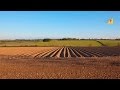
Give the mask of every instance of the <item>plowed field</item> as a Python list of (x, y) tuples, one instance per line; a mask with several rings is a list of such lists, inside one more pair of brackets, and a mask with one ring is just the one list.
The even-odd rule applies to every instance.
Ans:
[(73, 58), (88, 57), (101, 57), (116, 56), (120, 56), (120, 47), (3, 47), (1, 48), (0, 49), (0, 57), (3, 58), (1, 57), (16, 58), (27, 58), (25, 59), (29, 58), (27, 59), (32, 58), (36, 59), (43, 58)]
[(120, 79), (120, 47), (1, 47), (0, 50), (0, 78), (5, 79), (84, 79)]

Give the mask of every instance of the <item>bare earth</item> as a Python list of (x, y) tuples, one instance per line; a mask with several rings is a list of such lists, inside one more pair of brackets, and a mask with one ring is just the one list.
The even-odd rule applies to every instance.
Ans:
[(87, 48), (80, 48), (76, 47), (72, 48), (64, 47), (21, 47), (1, 47), (0, 50), (0, 78), (3, 79), (120, 79), (120, 54), (119, 52), (120, 48), (116, 47), (114, 47), (113, 49), (107, 48), (109, 49), (103, 48), (105, 49), (95, 48), (91, 48), (93, 49)]

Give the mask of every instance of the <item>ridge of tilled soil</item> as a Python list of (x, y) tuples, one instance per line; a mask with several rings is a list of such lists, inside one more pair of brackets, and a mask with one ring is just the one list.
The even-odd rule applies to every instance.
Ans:
[(51, 58), (56, 59), (65, 59), (74, 58), (78, 59), (83, 58), (89, 58), (93, 57), (91, 58), (106, 57), (112, 57), (110, 56), (114, 57), (112, 56), (116, 57), (120, 56), (120, 47), (86, 47), (88, 48), (82, 47), (84, 48), (80, 47), (59, 47), (57, 48), (53, 48), (49, 50), (40, 52), (39, 54), (39, 52), (31, 54), (32, 55), (25, 54), (27, 53), (23, 54), (19, 53), (19, 55), (0, 55), (0, 58), (15, 59), (19, 58), (28, 59), (26, 58), (31, 59), (29, 58), (33, 59), (31, 58), (36, 59), (51, 59), (49, 58), (53, 59)]

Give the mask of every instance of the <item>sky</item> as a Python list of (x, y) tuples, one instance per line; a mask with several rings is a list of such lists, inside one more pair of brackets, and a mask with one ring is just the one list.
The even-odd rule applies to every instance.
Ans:
[[(120, 38), (120, 11), (0, 11), (0, 39), (29, 39), (56, 38), (65, 38), (69, 37), (72, 38), (111, 38), (109, 39), (116, 38)], [(111, 18), (115, 19), (113, 24), (107, 24), (107, 21)]]

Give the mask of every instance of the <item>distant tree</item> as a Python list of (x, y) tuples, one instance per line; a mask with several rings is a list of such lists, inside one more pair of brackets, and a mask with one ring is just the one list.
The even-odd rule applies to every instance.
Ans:
[(48, 42), (52, 40), (48, 38), (44, 38), (46, 39), (43, 39), (43, 42)]
[(63, 39), (59, 39), (62, 40), (80, 40), (76, 38), (61, 38)]
[(120, 40), (120, 38), (116, 38), (118, 39), (114, 39), (116, 40)]

